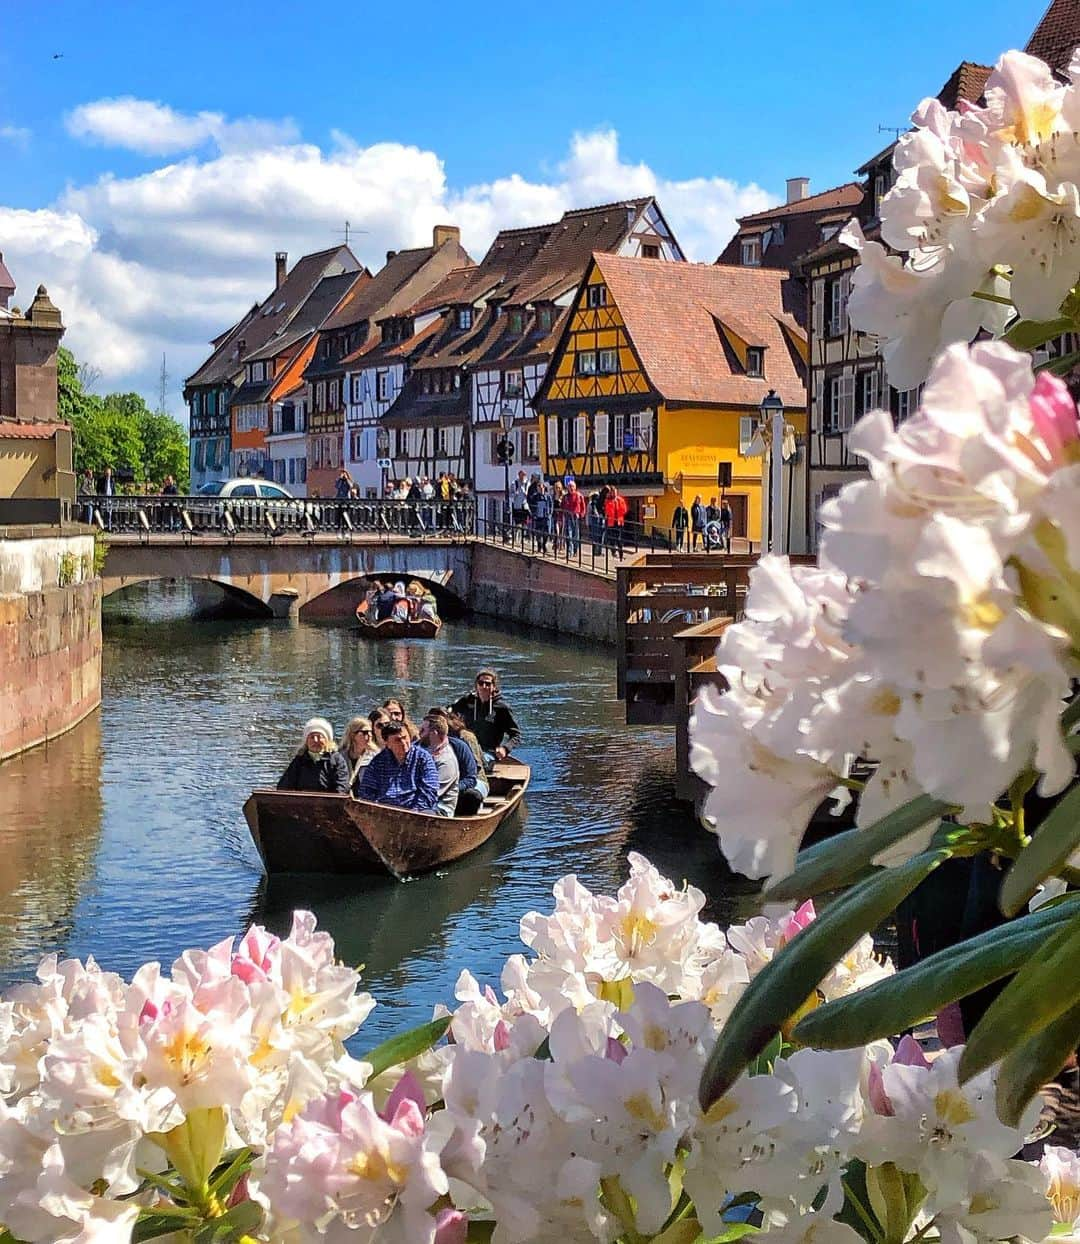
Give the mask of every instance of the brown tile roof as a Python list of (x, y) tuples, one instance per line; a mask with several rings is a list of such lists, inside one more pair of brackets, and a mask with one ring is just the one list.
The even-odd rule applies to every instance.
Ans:
[[(287, 326), (307, 300), (323, 277), (342, 272), (358, 272), (362, 266), (346, 245), (339, 245), (301, 258), (288, 273), (282, 285), (260, 304), (257, 313), (253, 310), (221, 343), (195, 373), (186, 380), (186, 386), (214, 384), (231, 381), (251, 353), (262, 348), (279, 330)], [(236, 347), (241, 338), (246, 343), (243, 358), (237, 358)]]
[(961, 100), (975, 104), (981, 97), (993, 68), (973, 62), (963, 61), (957, 67), (938, 93), (937, 98), (948, 109), (955, 110)]
[(773, 237), (763, 253), (762, 266), (779, 269), (789, 269), (798, 258), (819, 244), (821, 239), (820, 225), (842, 213), (853, 215), (864, 197), (862, 183), (852, 181), (803, 199), (740, 218), (737, 223), (739, 228), (717, 259), (718, 264), (739, 265), (741, 257), (741, 239), (749, 235), (759, 235), (776, 224), (782, 224), (784, 232), (782, 241)]
[(437, 250), (431, 246), (402, 250), (389, 257), (358, 297), (327, 320), (323, 327), (328, 332), (369, 321), (406, 309), (415, 298), (426, 291), (416, 285), (415, 278), (438, 257), (437, 266), (442, 270), (429, 274), (428, 289), (433, 282), (431, 275), (439, 279), (452, 268), (470, 264), (472, 260), (456, 241), (449, 241)]
[(1052, 0), (1023, 51), (1044, 61), (1060, 76), (1065, 76), (1074, 49), (1080, 44), (1080, 0)]
[(549, 224), (499, 231), (479, 265), (471, 269), (451, 273), (426, 296), (410, 309), (414, 315), (447, 306), (476, 303), (512, 281), (528, 268), (558, 225)]
[(64, 422), (60, 421), (45, 423), (23, 423), (7, 421), (1, 421), (0, 426), (0, 439), (17, 439), (40, 440), (51, 439), (59, 428), (70, 426)]
[(385, 362), (394, 362), (407, 358), (441, 330), (442, 325), (439, 319), (434, 319), (423, 328), (404, 340), (385, 344), (376, 336), (372, 336), (366, 343), (343, 360), (343, 366), (358, 364), (364, 368), (379, 366)]
[[(653, 388), (668, 402), (756, 407), (772, 387), (790, 408), (805, 409), (804, 368), (789, 338), (804, 338), (793, 317), (784, 310), (786, 273), (774, 269), (667, 262), (649, 259), (625, 258), (596, 253), (594, 260), (611, 294)], [(726, 343), (719, 325), (728, 322), (733, 332), (736, 319), (741, 329), (766, 346), (764, 379), (746, 376)]]
[(614, 252), (625, 243), (639, 217), (653, 199), (646, 197), (568, 211), (554, 227), (530, 265), (522, 271), (509, 293), (508, 301), (513, 304), (525, 304), (540, 301), (553, 301), (578, 285), (594, 251)]
[(352, 292), (357, 291), (373, 279), (365, 268), (359, 272), (345, 273), (323, 278), (305, 301), (293, 320), (281, 329), (259, 350), (245, 353), (245, 362), (275, 358), (318, 330)]

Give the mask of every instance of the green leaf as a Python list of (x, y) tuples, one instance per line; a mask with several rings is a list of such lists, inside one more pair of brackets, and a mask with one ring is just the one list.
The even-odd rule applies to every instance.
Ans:
[(406, 1062), (426, 1051), (445, 1035), (450, 1025), (451, 1017), (447, 1016), (426, 1023), (385, 1041), (360, 1058), (373, 1066), (372, 1079), (388, 1069)]
[(1080, 784), (1069, 790), (1051, 810), (1032, 838), (1013, 863), (1002, 884), (1000, 898), (1001, 909), (1007, 915), (1013, 915), (1031, 898), (1040, 882), (1056, 874), (1080, 843)]
[[(182, 1231), (188, 1226), (199, 1221), (196, 1215), (179, 1218), (175, 1215), (164, 1214), (148, 1210), (141, 1212), (132, 1230), (131, 1239), (134, 1244)], [(5, 1239), (0, 1235), (0, 1242)]]
[(222, 1216), (209, 1221), (193, 1233), (194, 1244), (235, 1244), (241, 1237), (258, 1231), (263, 1221), (263, 1213), (261, 1208), (256, 1202), (249, 1200), (238, 1203)]
[(960, 1060), (958, 1074), (962, 1084), (1016, 1048), (1080, 1001), (1080, 974), (1076, 971), (1080, 960), (1080, 915), (1074, 914), (1070, 920), (1054, 932), (1027, 964), (990, 1005), (969, 1037)]
[(1059, 336), (1075, 330), (1075, 326), (1070, 318), (1062, 317), (1048, 321), (1034, 321), (1022, 319), (1014, 320), (1001, 338), (1016, 349), (1025, 351), (1032, 350)]
[(1003, 1122), (1016, 1126), (1029, 1102), (1042, 1085), (1054, 1077), (1063, 1067), (1080, 1040), (1080, 1004), (1065, 1012), (1007, 1055), (999, 1068), (996, 1091), (997, 1111)]
[[(702, 1230), (699, 1223), (693, 1218), (685, 1218), (674, 1223), (658, 1235), (651, 1237), (653, 1244), (692, 1244), (701, 1239)], [(718, 1240), (731, 1240), (739, 1237), (724, 1233)], [(746, 1231), (741, 1231), (739, 1235), (745, 1235)]]
[(1063, 356), (1055, 358), (1035, 370), (1046, 370), (1057, 376), (1067, 376), (1080, 359), (1080, 351), (1073, 351)]
[(729, 1244), (733, 1241), (752, 1235), (760, 1233), (760, 1228), (748, 1223), (735, 1223), (718, 1235), (709, 1237), (703, 1244)]
[(227, 1198), (241, 1178), (250, 1169), (252, 1162), (252, 1151), (246, 1147), (237, 1151), (221, 1164), (210, 1180), (209, 1187), (210, 1192), (222, 1199)]
[(783, 1034), (778, 1031), (775, 1036), (748, 1066), (747, 1070), (749, 1075), (769, 1074), (772, 1069), (772, 1065), (781, 1055), (784, 1045)]
[(1076, 914), (1079, 895), (1073, 901), (1042, 909), (1006, 926), (995, 928), (933, 954), (922, 961), (849, 996), (825, 1003), (800, 1021), (793, 1034), (800, 1043), (826, 1049), (851, 1048), (904, 1031), (947, 1005), (1019, 970), (1045, 942), (1046, 937)]
[(467, 1229), (467, 1237), (468, 1244), (489, 1244), (493, 1237), (496, 1224), (492, 1221), (475, 1221), (470, 1219)]
[(874, 857), (915, 832), (929, 821), (940, 818), (950, 806), (923, 794), (899, 807), (867, 828), (845, 831), (801, 853), (795, 871), (767, 887), (765, 897), (767, 901), (797, 901), (815, 896), (840, 887), (870, 865)]
[(896, 868), (887, 869), (848, 891), (780, 950), (774, 959), (755, 977), (740, 998), (719, 1035), (702, 1078), (699, 1093), (703, 1109), (707, 1109), (733, 1085), (749, 1062), (759, 1054), (833, 967), (863, 935), (879, 925), (920, 882), (950, 856), (948, 848), (925, 852)]

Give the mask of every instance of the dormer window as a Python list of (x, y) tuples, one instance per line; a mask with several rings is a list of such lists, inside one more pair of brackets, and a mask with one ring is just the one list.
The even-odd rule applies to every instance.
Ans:
[(757, 235), (743, 238), (741, 242), (741, 254), (740, 261), (742, 266), (761, 266), (761, 239)]
[(760, 347), (748, 347), (746, 353), (746, 374), (750, 377), (762, 377), (764, 374), (764, 350)]
[(466, 330), (472, 328), (473, 318), (473, 311), (471, 307), (463, 307), (458, 309), (457, 314), (457, 326), (459, 330)]
[(524, 313), (519, 310), (513, 310), (510, 315), (510, 329), (511, 333), (516, 335), (523, 333), (524, 323)]
[(587, 287), (587, 304), (589, 308), (600, 308), (606, 306), (607, 298), (607, 291), (605, 285), (591, 285)]
[(641, 257), (655, 259), (660, 259), (660, 247), (658, 243), (642, 243), (640, 250)]
[(546, 332), (551, 330), (553, 323), (553, 312), (551, 307), (542, 307), (539, 311), (539, 326), (542, 331)]

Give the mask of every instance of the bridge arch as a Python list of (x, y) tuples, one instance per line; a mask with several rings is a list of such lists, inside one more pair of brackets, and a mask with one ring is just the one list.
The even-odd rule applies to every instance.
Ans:
[(256, 594), (227, 580), (211, 575), (162, 574), (144, 574), (119, 578), (105, 576), (102, 581), (102, 600), (108, 599), (130, 589), (149, 583), (187, 582), (212, 584), (222, 590), (225, 600), (234, 602), (251, 614), (272, 617), (270, 606)]

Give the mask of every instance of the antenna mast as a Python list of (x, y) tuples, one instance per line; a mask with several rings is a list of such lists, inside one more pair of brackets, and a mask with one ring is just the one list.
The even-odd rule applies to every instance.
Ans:
[(161, 366), (159, 376), (159, 399), (158, 412), (162, 414), (167, 414), (167, 399), (169, 375), (166, 368), (166, 356), (163, 351)]

